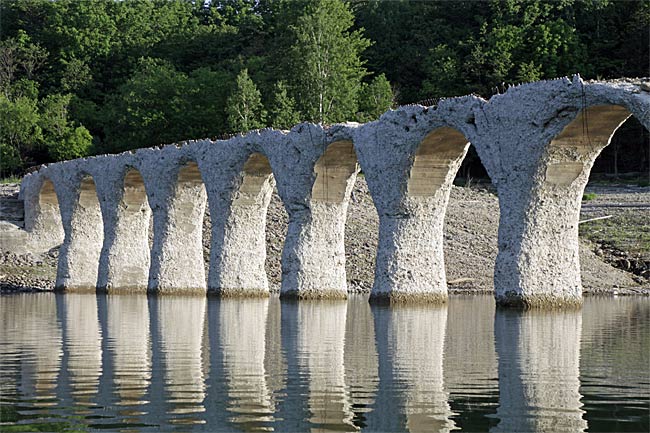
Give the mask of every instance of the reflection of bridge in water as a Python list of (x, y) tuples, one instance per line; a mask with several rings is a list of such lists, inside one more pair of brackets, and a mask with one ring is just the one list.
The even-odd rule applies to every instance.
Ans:
[[(376, 122), (327, 126), (303, 123), (288, 131), (261, 130), (218, 142), (208, 140), (50, 164), (23, 178), (20, 195), (25, 207), (25, 230), (4, 231), (2, 249), (44, 251), (61, 243), (56, 288), (67, 291), (146, 291), (160, 293), (209, 293), (225, 296), (269, 296), (265, 267), (265, 216), (274, 184), (290, 218), (283, 249), (281, 297), (342, 298), (347, 297), (344, 239), (346, 214), (351, 191), (360, 168), (363, 172), (380, 219), (372, 299), (393, 302), (445, 302), (447, 293), (443, 248), (443, 225), (451, 184), (471, 142), (474, 146), (496, 189), (500, 205), (498, 254), (495, 265), (495, 290), (497, 301), (505, 305), (538, 305), (579, 304), (582, 298), (578, 249), (578, 222), (581, 198), (595, 159), (624, 121), (634, 115), (646, 128), (650, 127), (650, 93), (646, 84), (627, 82), (585, 82), (575, 77), (515, 86), (487, 101), (477, 96), (444, 99), (432, 107), (408, 106), (386, 113)], [(205, 275), (202, 238), (202, 220), (207, 205), (212, 225), (209, 272)], [(152, 246), (148, 243), (150, 217), (153, 221)]]
[[(363, 299), (323, 302), (280, 303), (276, 298), (242, 300), (171, 297), (69, 295), (37, 295), (0, 297), (0, 354), (3, 401), (10, 395), (29, 399), (32, 413), (47, 421), (66, 414), (81, 423), (108, 424), (125, 429), (148, 425), (163, 429), (189, 424), (196, 430), (272, 430), (353, 431), (361, 429), (391, 431), (449, 431), (457, 428), (502, 431), (585, 431), (588, 425), (581, 393), (581, 377), (601, 374), (603, 353), (616, 357), (616, 343), (601, 337), (609, 329), (630, 330), (630, 320), (649, 314), (649, 300), (589, 300), (581, 312), (495, 312), (491, 303), (477, 297), (455, 298), (448, 307), (372, 307)], [(625, 366), (631, 371), (643, 369), (650, 349), (648, 339), (637, 338), (639, 355)], [(617, 390), (643, 396), (648, 390), (631, 386)], [(601, 314), (601, 303), (607, 303), (606, 314)], [(596, 351), (581, 351), (593, 345), (598, 346)]]

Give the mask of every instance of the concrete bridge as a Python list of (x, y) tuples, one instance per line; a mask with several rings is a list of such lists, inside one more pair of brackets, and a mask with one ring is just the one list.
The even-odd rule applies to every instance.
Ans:
[[(452, 182), (470, 144), (474, 145), (498, 193), (500, 206), (499, 251), (495, 268), (495, 293), (498, 304), (517, 306), (570, 305), (582, 303), (578, 248), (578, 222), (581, 199), (593, 162), (620, 125), (631, 115), (650, 129), (650, 86), (640, 81), (584, 82), (578, 76), (516, 86), (487, 100), (473, 95), (441, 100), (435, 107), (405, 106), (384, 114), (379, 120), (364, 124), (349, 123), (327, 126), (303, 123), (289, 131), (261, 130), (221, 141), (204, 140), (51, 164), (23, 178), (20, 195), (25, 204), (25, 232), (21, 242), (30, 249), (44, 251), (61, 243), (56, 288), (63, 291), (152, 292), (170, 294), (196, 293), (246, 297), (267, 296), (269, 291), (265, 269), (265, 215), (275, 185), (289, 215), (289, 224), (282, 256), (281, 296), (300, 298), (346, 298), (344, 231), (349, 195), (360, 168), (364, 173), (380, 219), (376, 272), (370, 300), (396, 302), (444, 302), (448, 296), (443, 259), (443, 223)], [(205, 207), (209, 206), (212, 228), (209, 271), (206, 279), (202, 249), (202, 221)], [(149, 220), (153, 214), (153, 243), (149, 245)], [(5, 237), (5, 249), (15, 248), (15, 241)]]

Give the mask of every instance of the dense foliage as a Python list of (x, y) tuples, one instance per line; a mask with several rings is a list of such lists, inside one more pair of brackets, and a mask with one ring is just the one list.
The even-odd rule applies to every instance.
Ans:
[(5, 0), (0, 4), (0, 169), (3, 175), (17, 173), (29, 165), (91, 154), (114, 152), (191, 138), (215, 136), (266, 126), (287, 128), (301, 120), (329, 123), (347, 120), (369, 121), (394, 105), (443, 96), (477, 93), (487, 96), (504, 83), (536, 80), (580, 72), (586, 78), (648, 75), (650, 10), (648, 1), (578, 0), (543, 1), (503, 0), (484, 1), (276, 0), (149, 1)]

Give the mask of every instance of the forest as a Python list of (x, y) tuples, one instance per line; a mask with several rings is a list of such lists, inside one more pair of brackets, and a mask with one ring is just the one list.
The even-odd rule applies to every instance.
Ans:
[[(473, 93), (487, 98), (512, 84), (580, 73), (585, 79), (649, 76), (650, 2), (643, 0), (560, 0), (420, 1), (398, 0), (214, 0), (210, 1), (168, 0), (79, 1), (75, 0), (3, 0), (0, 4), (0, 176), (19, 175), (33, 165), (205, 137), (213, 138), (261, 127), (287, 128), (301, 121), (329, 123), (372, 120), (393, 106)], [(631, 125), (630, 164), (648, 165), (647, 133), (638, 123)]]

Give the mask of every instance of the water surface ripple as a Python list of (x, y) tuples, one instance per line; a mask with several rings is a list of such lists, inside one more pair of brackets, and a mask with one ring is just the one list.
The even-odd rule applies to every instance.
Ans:
[(277, 299), (229, 299), (66, 294), (22, 294), (0, 296), (0, 431), (337, 431), (376, 431), (445, 432), (453, 430), (507, 432), (650, 431), (650, 298), (587, 298), (581, 311), (517, 312), (496, 309), (491, 296), (454, 296), (447, 306), (370, 306), (364, 296), (355, 296), (346, 302), (282, 302)]

